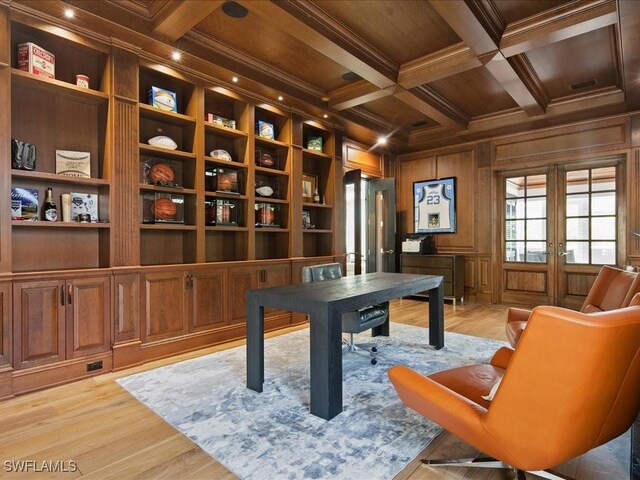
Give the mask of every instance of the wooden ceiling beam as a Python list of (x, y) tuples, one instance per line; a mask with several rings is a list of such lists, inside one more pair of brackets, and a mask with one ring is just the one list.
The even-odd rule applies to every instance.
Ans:
[(328, 104), (329, 108), (338, 111), (344, 110), (350, 108), (382, 98), (392, 94), (389, 90), (381, 89), (365, 80), (361, 80), (332, 91), (328, 93), (329, 100)]
[(466, 129), (469, 119), (466, 115), (435, 92), (427, 87), (422, 87), (410, 91), (398, 86), (392, 95), (414, 109), (426, 115), (430, 118), (442, 125), (454, 131), (458, 131)]
[(398, 84), (404, 88), (411, 88), (428, 83), (475, 68), (482, 66), (482, 62), (474, 52), (464, 43), (459, 43), (405, 63), (400, 66), (398, 77)]
[(497, 43), (478, 20), (471, 9), (464, 0), (430, 0), (430, 4), (446, 22), (477, 56), (496, 50), (498, 47)]
[(617, 23), (618, 17), (617, 9), (615, 0), (585, 0), (580, 2), (573, 2), (511, 24), (507, 26), (500, 42), (500, 50), (506, 58), (569, 38)]
[(172, 8), (163, 9), (159, 16), (153, 21), (153, 32), (171, 41), (175, 41), (181, 37), (213, 12), (224, 3), (224, 0), (183, 0), (185, 1), (172, 3)]
[(276, 3), (261, 1), (249, 2), (245, 0), (244, 5), (253, 13), (276, 25), (288, 34), (366, 80), (381, 89), (393, 86), (396, 82), (397, 74), (397, 67), (373, 47), (357, 36), (345, 26), (338, 22), (323, 11), (320, 5), (309, 2), (298, 2), (290, 0), (284, 0)]

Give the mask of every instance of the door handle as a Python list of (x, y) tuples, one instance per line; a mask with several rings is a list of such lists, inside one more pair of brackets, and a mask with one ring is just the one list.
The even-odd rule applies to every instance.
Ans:
[(558, 256), (562, 257), (563, 256), (567, 256), (568, 254), (568, 252), (566, 251), (558, 251)]
[(67, 302), (70, 306), (72, 303), (72, 286), (70, 283), (67, 287), (67, 296), (68, 302)]
[(394, 250), (392, 249), (388, 250), (384, 250), (382, 247), (380, 253), (383, 254), (389, 254), (389, 255), (394, 253)]

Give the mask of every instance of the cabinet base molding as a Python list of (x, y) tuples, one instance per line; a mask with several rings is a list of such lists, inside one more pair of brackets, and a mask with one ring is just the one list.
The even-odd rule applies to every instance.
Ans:
[(0, 400), (3, 400), (11, 398), (14, 396), (13, 391), (13, 370), (14, 369), (10, 368), (0, 372)]
[[(108, 352), (85, 357), (81, 359), (72, 360), (56, 363), (55, 365), (41, 366), (13, 372), (13, 394), (22, 394), (37, 390), (54, 386), (112, 371), (112, 352)], [(101, 369), (87, 372), (87, 364), (97, 361), (102, 361), (103, 365)]]
[(143, 364), (142, 341), (133, 341), (131, 342), (115, 344), (113, 347), (113, 371), (116, 371), (135, 366), (141, 365)]

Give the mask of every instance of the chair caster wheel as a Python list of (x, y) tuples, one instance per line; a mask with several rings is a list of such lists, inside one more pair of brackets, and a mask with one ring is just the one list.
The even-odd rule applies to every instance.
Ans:
[(373, 352), (377, 352), (377, 350), (378, 352), (377, 347), (375, 347), (375, 346), (371, 348), (372, 353)]
[(371, 363), (372, 365), (376, 365), (378, 362), (379, 361), (375, 358), (373, 358), (372, 360), (371, 358)]

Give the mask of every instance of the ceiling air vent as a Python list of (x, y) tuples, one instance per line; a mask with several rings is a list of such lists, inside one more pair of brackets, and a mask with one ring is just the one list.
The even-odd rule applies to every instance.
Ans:
[(584, 81), (571, 84), (569, 86), (570, 89), (575, 91), (581, 89), (594, 86), (598, 83), (595, 79), (591, 79), (593, 80)]
[(342, 79), (350, 82), (358, 80), (362, 78), (362, 77), (355, 73), (356, 72), (348, 71), (342, 75)]

